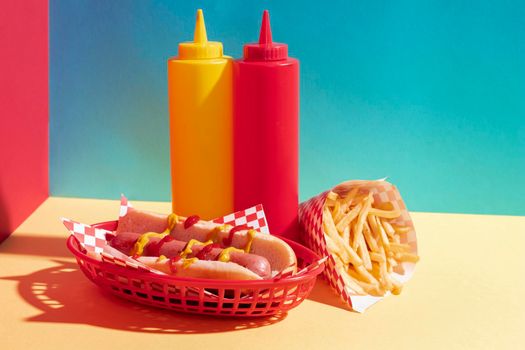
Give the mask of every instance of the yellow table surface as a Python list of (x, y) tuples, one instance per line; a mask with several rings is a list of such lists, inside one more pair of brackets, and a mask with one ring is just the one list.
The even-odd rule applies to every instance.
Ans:
[[(62, 216), (89, 223), (115, 219), (118, 215), (118, 201), (81, 199), (50, 198), (0, 246), (0, 349), (28, 348), (39, 349), (101, 349), (105, 348), (122, 349), (367, 349), (508, 349), (525, 348), (525, 260), (522, 255), (525, 248), (525, 217), (411, 213), (416, 225), (421, 259), (414, 276), (401, 295), (388, 297), (363, 314), (346, 310), (324, 281), (319, 279), (309, 299), (283, 317), (272, 319), (222, 319), (187, 315), (145, 307), (104, 294), (83, 276), (65, 246), (67, 232), (58, 219)], [(169, 213), (169, 203), (134, 202), (135, 207)]]

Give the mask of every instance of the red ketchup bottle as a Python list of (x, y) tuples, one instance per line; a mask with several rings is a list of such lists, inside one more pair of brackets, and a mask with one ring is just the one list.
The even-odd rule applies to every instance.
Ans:
[(259, 203), (263, 204), (271, 233), (281, 235), (294, 240), (299, 238), (297, 217), (298, 207), (298, 133), (299, 91), (299, 60), (288, 57), (288, 48), (286, 44), (272, 42), (272, 38), (268, 11), (264, 11), (260, 33), (259, 42), (245, 45), (243, 58), (234, 62), (234, 209), (241, 210)]

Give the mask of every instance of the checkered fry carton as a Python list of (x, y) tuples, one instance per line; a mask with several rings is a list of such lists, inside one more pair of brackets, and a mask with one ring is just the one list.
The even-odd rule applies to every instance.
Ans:
[[(327, 195), (331, 192), (328, 190), (302, 203), (299, 209), (299, 219), (304, 231), (304, 240), (311, 249), (321, 256), (329, 256), (322, 274), (330, 285), (348, 307), (358, 312), (363, 312), (384, 297), (368, 295), (359, 295), (346, 283), (336, 267), (336, 259), (328, 252), (323, 223), (323, 209), (327, 200)], [(411, 254), (417, 254), (417, 243), (415, 229), (405, 204), (399, 192), (395, 186), (384, 180), (371, 181), (361, 180), (354, 180), (341, 183), (330, 190), (334, 192), (343, 197), (351, 191), (357, 191), (356, 195), (369, 193), (373, 194), (374, 206), (388, 203), (395, 210), (399, 210), (402, 214), (397, 218), (390, 220), (390, 224), (408, 227), (408, 233), (402, 237), (400, 243), (409, 245)], [(392, 272), (391, 276), (402, 284), (406, 283), (411, 277), (414, 271), (415, 263), (403, 262), (400, 267)]]

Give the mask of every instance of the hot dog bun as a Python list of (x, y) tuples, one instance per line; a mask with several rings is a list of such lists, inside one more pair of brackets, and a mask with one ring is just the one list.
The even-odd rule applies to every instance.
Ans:
[[(222, 249), (231, 247), (243, 250), (252, 255), (263, 257), (269, 262), (271, 270), (271, 277), (289, 267), (296, 271), (297, 261), (296, 257), (290, 246), (282, 240), (272, 235), (256, 233), (252, 230), (244, 229), (237, 230), (231, 237), (230, 232), (232, 226), (219, 224), (208, 221), (198, 220), (189, 227), (184, 225), (186, 218), (178, 217), (170, 226), (169, 234), (173, 239), (186, 242), (193, 240), (201, 242), (212, 241), (220, 245)], [(242, 266), (232, 262), (227, 262), (195, 259), (189, 264), (182, 261), (171, 262), (153, 257), (140, 257), (139, 261), (165, 272), (179, 276), (222, 279), (261, 279), (262, 277)], [(127, 214), (120, 218), (116, 234), (128, 234), (132, 232), (142, 234), (153, 232), (167, 232), (168, 226), (168, 216), (129, 208)], [(230, 236), (231, 241), (227, 241)]]
[[(290, 246), (277, 237), (265, 234), (256, 234), (252, 242), (250, 253), (265, 257), (269, 261), (273, 275), (285, 269), (286, 267), (297, 264), (296, 257)], [(221, 227), (221, 225), (206, 221), (200, 221), (188, 229), (184, 229), (182, 221), (178, 223), (171, 234), (177, 239), (188, 241), (193, 238), (202, 241), (207, 240), (211, 232)], [(230, 246), (240, 249), (244, 249), (249, 239), (248, 230), (239, 230), (234, 236)], [(221, 241), (229, 236), (229, 228), (225, 227), (217, 233), (217, 238)]]
[(260, 276), (245, 268), (237, 264), (229, 262), (198, 260), (185, 268), (182, 261), (175, 262), (173, 268), (168, 260), (159, 261), (159, 258), (146, 256), (138, 258), (139, 261), (147, 265), (165, 273), (182, 277), (188, 277), (212, 279), (231, 280), (258, 280), (262, 279)]

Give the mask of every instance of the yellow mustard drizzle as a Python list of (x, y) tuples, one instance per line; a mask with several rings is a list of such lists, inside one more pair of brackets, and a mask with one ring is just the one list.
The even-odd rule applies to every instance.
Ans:
[(169, 231), (166, 230), (165, 232), (161, 233), (150, 232), (142, 234), (137, 240), (131, 253), (132, 256), (136, 255), (140, 256), (143, 254), (144, 248), (148, 243), (151, 237), (152, 238), (159, 238), (161, 239), (166, 236), (169, 235)]
[(170, 234), (176, 224), (179, 222), (178, 217), (176, 214), (173, 213), (168, 215), (167, 220), (167, 227), (165, 231), (161, 233), (152, 232), (148, 232), (143, 234), (139, 237), (132, 250), (130, 256), (136, 256), (136, 255), (140, 256), (143, 254), (145, 246), (147, 245), (150, 239), (154, 237), (161, 239)]
[(180, 254), (181, 258), (186, 258), (187, 256), (188, 255), (192, 253), (191, 247), (192, 249), (193, 245), (198, 244), (204, 246), (208, 245), (213, 243), (213, 241), (209, 240), (205, 242), (201, 242), (195, 239), (191, 239), (187, 244), (185, 248)]
[(218, 226), (213, 229), (208, 235), (207, 240), (209, 241), (210, 239), (213, 243), (217, 243), (218, 241), (218, 234), (222, 232), (229, 231), (232, 227), (231, 225), (225, 224), (224, 225)]
[(256, 230), (252, 229), (249, 229), (247, 233), (248, 235), (248, 240), (244, 249), (245, 254), (250, 252), (253, 241), (254, 238), (256, 234)]
[(172, 213), (170, 214), (169, 214), (167, 219), (168, 223), (167, 230), (169, 230), (171, 232), (177, 223), (179, 223), (179, 218), (176, 214)]
[(217, 261), (225, 262), (229, 262), (230, 260), (230, 253), (233, 252), (239, 252), (244, 253), (244, 250), (239, 249), (232, 247), (231, 247), (224, 249), (220, 254)]
[(157, 260), (156, 262), (158, 263), (163, 261), (167, 260), (167, 257), (163, 255), (160, 255)]
[(189, 267), (190, 265), (199, 260), (199, 259), (195, 257), (193, 258), (183, 259), (183, 261), (182, 265), (183, 269), (185, 269)]

